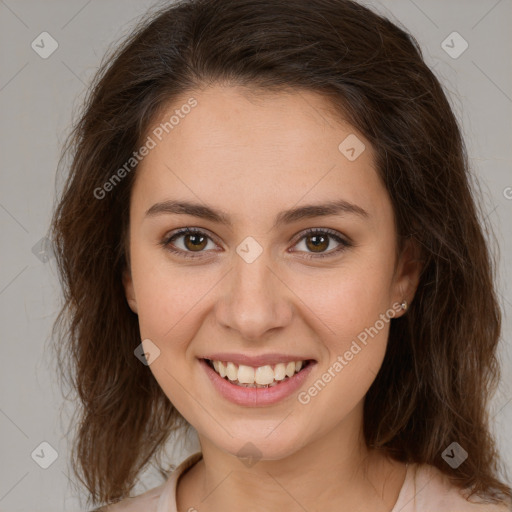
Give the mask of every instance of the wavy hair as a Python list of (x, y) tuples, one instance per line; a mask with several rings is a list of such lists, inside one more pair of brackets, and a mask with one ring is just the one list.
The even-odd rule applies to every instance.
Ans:
[[(54, 325), (59, 374), (68, 376), (78, 399), (79, 418), (72, 456), (74, 474), (88, 488), (90, 502), (110, 503), (128, 496), (143, 468), (160, 456), (170, 433), (188, 425), (163, 392), (149, 370), (132, 353), (140, 343), (138, 319), (126, 302), (121, 275), (129, 263), (126, 240), (131, 192), (136, 166), (99, 199), (97, 191), (131, 158), (159, 114), (178, 96), (215, 83), (245, 86), (257, 91), (308, 90), (328, 98), (333, 111), (358, 129), (373, 144), (378, 172), (385, 184), (394, 208), (398, 250), (410, 236), (420, 247), (424, 264), (416, 294), (406, 315), (392, 320), (384, 362), (364, 401), (364, 434), (368, 447), (380, 448), (397, 460), (435, 465), (455, 484), (493, 502), (511, 496), (511, 488), (500, 481), (499, 471), (504, 469), (489, 428), (488, 402), (500, 378), (496, 350), (501, 330), (501, 314), (495, 286), (495, 258), (486, 235), (493, 234), (478, 200), (460, 128), (441, 85), (424, 61), (417, 40), (393, 22), (351, 0), (183, 0), (150, 11), (126, 39), (104, 58), (66, 144), (59, 165), (69, 155), (68, 175), (54, 209), (51, 231), (65, 301)], [(456, 441), (470, 454), (466, 461), (454, 470), (440, 456), (451, 441)]]

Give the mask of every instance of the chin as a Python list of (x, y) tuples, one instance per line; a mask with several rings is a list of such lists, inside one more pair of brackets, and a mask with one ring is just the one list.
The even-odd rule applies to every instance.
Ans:
[(245, 428), (241, 424), (238, 433), (232, 432), (233, 437), (225, 436), (221, 439), (216, 439), (210, 438), (220, 449), (236, 457), (241, 458), (247, 457), (249, 461), (264, 460), (279, 460), (284, 459), (295, 453), (305, 444), (301, 436), (297, 433), (290, 432), (290, 430), (283, 425), (276, 427), (279, 423), (273, 422), (273, 426), (263, 429), (254, 428), (254, 421), (252, 425)]

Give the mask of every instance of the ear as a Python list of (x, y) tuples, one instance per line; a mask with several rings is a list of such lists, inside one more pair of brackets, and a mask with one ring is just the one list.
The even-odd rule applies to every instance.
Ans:
[[(421, 258), (421, 252), (419, 244), (412, 238), (408, 238), (405, 243), (401, 254), (398, 261), (395, 273), (395, 281), (393, 297), (393, 305), (397, 302), (401, 304), (403, 300), (407, 300), (408, 306), (413, 301), (420, 279), (424, 261)], [(399, 317), (405, 313), (405, 311), (401, 311), (394, 316)]]
[(128, 267), (123, 272), (123, 284), (126, 298), (130, 308), (134, 313), (138, 313), (133, 284), (133, 280), (131, 275), (131, 271)]

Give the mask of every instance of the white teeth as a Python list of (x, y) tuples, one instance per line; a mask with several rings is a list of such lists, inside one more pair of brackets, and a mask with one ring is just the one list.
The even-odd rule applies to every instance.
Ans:
[(226, 366), (226, 374), (229, 380), (233, 381), (236, 380), (238, 375), (237, 368), (232, 362), (228, 362)]
[(223, 378), (227, 377), (232, 382), (245, 387), (271, 387), (282, 381), (287, 377), (289, 378), (302, 369), (304, 365), (304, 361), (293, 361), (286, 363), (279, 363), (274, 366), (266, 365), (255, 368), (245, 365), (237, 365), (232, 362), (212, 361), (213, 366), (216, 372)]
[(286, 376), (286, 367), (284, 363), (280, 363), (275, 366), (274, 371), (274, 377), (276, 381), (280, 381), (284, 379)]
[(293, 362), (289, 362), (286, 366), (286, 374), (288, 377), (292, 377), (294, 375), (295, 371), (295, 363)]
[[(240, 365), (238, 369), (238, 375), (237, 373), (238, 380), (240, 383), (249, 384), (253, 384), (254, 382), (255, 373), (254, 368), (248, 366), (242, 365)], [(229, 379), (232, 380), (236, 380), (236, 378), (234, 379)], [(230, 364), (234, 364), (232, 363), (227, 363)]]
[(259, 367), (255, 370), (254, 380), (257, 384), (264, 385), (272, 383), (274, 380), (274, 372), (270, 365)]

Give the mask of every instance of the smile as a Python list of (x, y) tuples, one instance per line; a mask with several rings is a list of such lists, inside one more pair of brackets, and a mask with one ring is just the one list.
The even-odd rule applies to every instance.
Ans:
[(256, 368), (242, 364), (238, 365), (230, 361), (226, 362), (215, 360), (204, 359), (208, 365), (219, 375), (223, 378), (228, 380), (233, 384), (244, 387), (261, 388), (272, 387), (287, 379), (292, 377), (311, 362), (309, 360), (303, 361), (293, 361), (286, 363), (279, 363), (275, 365), (267, 365), (256, 367)]
[(262, 407), (276, 404), (285, 399), (289, 398), (302, 387), (317, 362), (312, 359), (282, 362), (277, 359), (271, 362), (267, 356), (259, 362), (263, 366), (250, 366), (241, 362), (255, 364), (256, 360), (240, 356), (238, 364), (218, 358), (213, 359), (199, 358), (199, 362), (216, 392), (225, 399), (239, 406), (254, 407)]

